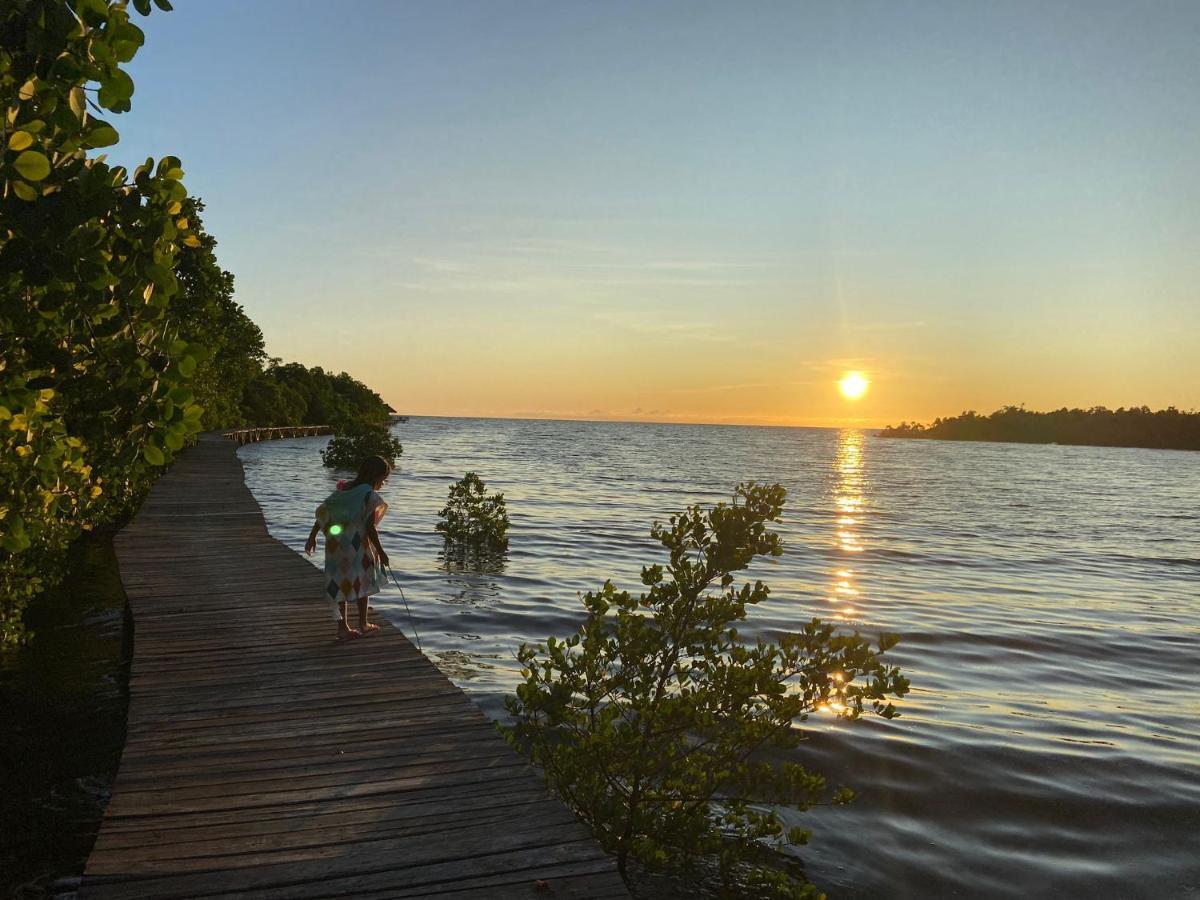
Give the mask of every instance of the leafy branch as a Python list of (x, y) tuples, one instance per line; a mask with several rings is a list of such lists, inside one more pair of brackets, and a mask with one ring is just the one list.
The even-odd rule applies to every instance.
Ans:
[(650, 532), (667, 552), (669, 563), (642, 568), (643, 593), (616, 590), (611, 581), (581, 598), (588, 616), (574, 635), (519, 649), (524, 679), (507, 703), (514, 724), (504, 730), (511, 743), (544, 768), (547, 778), (616, 858), (625, 876), (631, 859), (651, 867), (690, 869), (700, 858), (715, 858), (727, 891), (741, 890), (753, 896), (812, 897), (816, 889), (781, 868), (763, 863), (764, 847), (806, 841), (804, 829), (785, 829), (775, 805), (809, 806), (850, 801), (847, 788), (829, 793), (824, 777), (797, 764), (773, 765), (760, 761), (765, 747), (795, 748), (803, 738), (802, 723), (821, 707), (850, 720), (868, 710), (888, 719), (899, 714), (888, 699), (904, 696), (909, 682), (880, 659), (896, 638), (882, 634), (876, 650), (859, 634), (845, 635), (816, 619), (774, 643), (743, 644), (735, 626), (770, 593), (761, 581), (737, 584), (734, 575), (759, 557), (782, 554), (781, 540), (769, 526), (780, 518), (785, 495), (782, 486), (749, 483), (738, 487), (732, 502), (705, 509), (694, 505)]

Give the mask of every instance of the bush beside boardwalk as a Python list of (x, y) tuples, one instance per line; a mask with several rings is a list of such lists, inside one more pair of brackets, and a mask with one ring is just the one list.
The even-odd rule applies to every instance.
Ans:
[(1173, 407), (1157, 411), (1145, 407), (1111, 410), (1101, 406), (1088, 409), (1061, 409), (1049, 412), (1034, 412), (1018, 406), (1007, 406), (984, 417), (971, 410), (950, 418), (939, 418), (929, 425), (905, 422), (882, 430), (879, 436), (886, 437), (951, 440), (1065, 444), (1159, 449), (1200, 450), (1200, 412), (1179, 410)]

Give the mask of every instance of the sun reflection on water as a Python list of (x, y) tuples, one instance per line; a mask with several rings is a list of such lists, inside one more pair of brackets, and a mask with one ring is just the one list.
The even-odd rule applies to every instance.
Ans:
[[(835, 520), (836, 546), (841, 553), (856, 554), (864, 550), (859, 528), (865, 508), (865, 494), (867, 482), (863, 467), (864, 457), (864, 436), (860, 431), (846, 430), (839, 433), (834, 466), (833, 502), (836, 513)], [(826, 599), (836, 608), (834, 618), (847, 622), (858, 615), (858, 609), (850, 603), (861, 603), (860, 591), (855, 582), (855, 571), (844, 562), (833, 572), (832, 594)]]
[[(834, 520), (835, 545), (840, 554), (858, 554), (864, 551), (859, 529), (865, 510), (867, 479), (863, 468), (864, 442), (862, 432), (846, 430), (839, 433), (835, 459), (832, 495), (835, 513)], [(832, 573), (832, 583), (827, 600), (831, 605), (831, 618), (836, 621), (846, 623), (859, 619), (859, 609), (851, 603), (860, 603), (862, 598), (852, 563), (854, 556), (847, 556), (842, 559)], [(817, 712), (838, 717), (845, 715), (849, 708), (842, 702), (845, 688), (845, 676), (839, 672), (831, 676), (833, 690), (831, 698), (817, 706)]]

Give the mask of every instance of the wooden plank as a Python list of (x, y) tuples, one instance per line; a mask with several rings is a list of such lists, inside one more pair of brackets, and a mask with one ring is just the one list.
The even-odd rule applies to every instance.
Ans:
[(373, 837), (395, 837), (452, 833), (463, 828), (483, 826), (503, 827), (517, 816), (547, 821), (553, 816), (564, 816), (563, 807), (551, 798), (536, 799), (523, 796), (501, 803), (483, 796), (475, 806), (427, 809), (419, 816), (395, 817), (377, 810), (335, 822), (328, 818), (306, 819), (256, 835), (251, 841), (239, 834), (226, 833), (204, 838), (189, 834), (187, 842), (178, 840), (150, 846), (130, 845), (119, 851), (110, 851), (105, 862), (115, 871), (135, 875), (138, 869), (155, 872), (183, 860), (201, 860), (207, 869), (236, 862), (248, 855), (307, 850), (320, 846), (338, 845)]
[[(81, 898), (239, 896), (628, 897), (613, 865), (570, 812), (549, 794), (540, 777), (504, 743), (479, 710), (390, 624), (368, 639), (337, 643), (319, 569), (268, 535), (259, 508), (244, 483), (234, 441), (207, 434), (159, 480), (139, 515), (118, 535), (115, 545), (135, 624), (127, 740), (113, 795), (79, 890)], [(245, 441), (270, 436), (258, 428)]]
[(441, 834), (360, 841), (351, 844), (248, 857), (236, 864), (205, 868), (204, 861), (192, 861), (185, 872), (166, 876), (139, 872), (96, 875), (97, 880), (112, 877), (105, 895), (118, 898), (221, 896), (228, 892), (236, 897), (254, 889), (263, 897), (295, 898), (405, 887), (423, 882), (443, 884), (456, 878), (505, 874), (517, 867), (526, 868), (564, 859), (576, 861), (597, 859), (599, 851), (593, 841), (556, 838), (558, 830), (571, 824), (552, 819), (547, 825), (521, 823), (519, 819), (503, 829), (490, 824), (478, 829), (463, 830), (455, 840)]

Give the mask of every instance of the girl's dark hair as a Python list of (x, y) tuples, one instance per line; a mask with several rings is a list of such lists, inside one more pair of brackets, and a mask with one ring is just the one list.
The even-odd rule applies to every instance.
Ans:
[(359, 466), (356, 478), (345, 487), (349, 490), (363, 484), (367, 484), (373, 486), (378, 479), (390, 474), (391, 468), (385, 459), (378, 455), (365, 457)]

